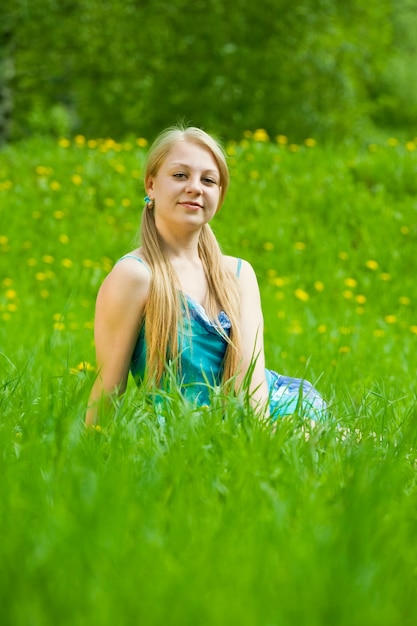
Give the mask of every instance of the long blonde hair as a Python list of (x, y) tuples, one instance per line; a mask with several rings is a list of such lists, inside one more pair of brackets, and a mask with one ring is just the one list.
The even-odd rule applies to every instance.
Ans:
[[(152, 273), (149, 295), (145, 309), (145, 337), (147, 348), (146, 365), (148, 377), (158, 384), (161, 380), (167, 362), (177, 363), (179, 359), (178, 328), (182, 318), (181, 311), (182, 304), (176, 275), (164, 251), (163, 242), (155, 223), (154, 212), (145, 206), (142, 216), (141, 227), (141, 240), (143, 252)], [(209, 289), (207, 308), (209, 314), (215, 322), (218, 305), (226, 312), (231, 322), (230, 338), (223, 334), (227, 343), (222, 374), (225, 383), (233, 378), (239, 369), (241, 350), (240, 325), (240, 295), (236, 276), (226, 267), (218, 242), (210, 226), (206, 223), (201, 230), (198, 247)], [(220, 195), (218, 209), (222, 205), (229, 183), (229, 176), (225, 154), (221, 146), (215, 139), (199, 128), (176, 126), (167, 129), (158, 136), (150, 148), (145, 166), (145, 188), (150, 177), (156, 176), (160, 167), (173, 147), (180, 141), (192, 142), (211, 152), (219, 169), (220, 179)]]

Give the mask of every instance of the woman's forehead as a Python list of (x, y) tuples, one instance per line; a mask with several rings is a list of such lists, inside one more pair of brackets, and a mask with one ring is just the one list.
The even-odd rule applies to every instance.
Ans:
[(164, 165), (169, 166), (177, 164), (182, 165), (186, 165), (192, 167), (200, 167), (203, 169), (210, 169), (219, 172), (219, 168), (212, 152), (207, 148), (196, 143), (188, 141), (180, 141), (173, 145), (173, 146), (167, 154), (164, 160)]

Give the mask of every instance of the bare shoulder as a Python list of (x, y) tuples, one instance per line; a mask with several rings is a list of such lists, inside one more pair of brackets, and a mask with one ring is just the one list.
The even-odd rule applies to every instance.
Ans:
[(102, 283), (99, 291), (97, 300), (99, 304), (118, 306), (126, 305), (131, 306), (144, 306), (148, 295), (151, 277), (150, 271), (143, 261), (137, 254), (132, 253), (131, 255), (127, 255), (118, 261)]
[(257, 282), (256, 275), (254, 270), (251, 264), (247, 261), (243, 259), (237, 257), (229, 256), (225, 255), (223, 258), (226, 266), (231, 272), (240, 278), (249, 280)]

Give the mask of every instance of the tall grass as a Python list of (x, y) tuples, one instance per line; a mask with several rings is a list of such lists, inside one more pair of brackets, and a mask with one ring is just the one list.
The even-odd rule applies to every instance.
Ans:
[(225, 252), (249, 259), (257, 271), (263, 296), (267, 365), (290, 375), (306, 376), (316, 384), (332, 404), (332, 418), (314, 428), (296, 417), (280, 421), (275, 433), (265, 429), (237, 405), (230, 403), (225, 415), (217, 405), (206, 411), (192, 411), (173, 395), (166, 407), (164, 427), (141, 393), (130, 385), (112, 423), (94, 431), (82, 426), (86, 400), (94, 375), (92, 333), (95, 292), (116, 259), (134, 246), (143, 193), (141, 181), (146, 141), (133, 139), (123, 144), (79, 138), (57, 142), (38, 138), (5, 149), (0, 156), (0, 423), (1, 455), (0, 562), (2, 623), (15, 625), (144, 623), (276, 625), (281, 624), (415, 624), (417, 617), (415, 597), (417, 566), (416, 404), (417, 324), (415, 279), (417, 160), (414, 140), (402, 145), (394, 139), (368, 145), (317, 146), (311, 139), (296, 147), (283, 136), (271, 142), (261, 131), (227, 146), (232, 172), (231, 194), (213, 224)]

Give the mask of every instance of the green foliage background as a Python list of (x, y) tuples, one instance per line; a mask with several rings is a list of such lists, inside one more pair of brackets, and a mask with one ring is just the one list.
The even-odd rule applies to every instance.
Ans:
[(62, 134), (77, 132), (96, 137), (108, 136), (120, 138), (134, 132), (149, 137), (181, 117), (227, 138), (239, 137), (244, 129), (265, 128), (270, 134), (285, 133), (297, 140), (310, 136), (337, 139), (348, 134), (360, 134), (373, 123), (405, 128), (409, 133), (417, 120), (417, 90), (413, 77), (417, 62), (416, 46), (413, 35), (417, 25), (416, 9), (406, 0), (316, 0), (262, 0), (258, 2), (235, 0), (232, 4), (219, 0), (60, 0), (7, 0), (3, 3), (1, 24), (2, 58), (0, 75), (4, 93), (13, 94), (11, 137), (19, 137), (35, 131)]
[(192, 410), (173, 395), (164, 406), (165, 428), (161, 427), (154, 408), (132, 384), (115, 410), (115, 421), (98, 429), (85, 429), (83, 422), (88, 393), (94, 377), (93, 317), (96, 289), (119, 256), (134, 247), (143, 200), (142, 177), (146, 148), (144, 140), (126, 141), (34, 137), (5, 147), (0, 154), (0, 537), (0, 600), (2, 626), (113, 626), (117, 624), (173, 625), (312, 626), (414, 626), (417, 619), (415, 592), (417, 581), (417, 420), (416, 379), (417, 361), (416, 256), (417, 138), (403, 143), (394, 138), (368, 145), (351, 142), (331, 148), (310, 141), (296, 146), (281, 136), (279, 144), (259, 132), (226, 145), (232, 175), (231, 192), (212, 224), (225, 252), (247, 258), (256, 269), (262, 293), (267, 364), (278, 371), (311, 379), (333, 406), (329, 419), (314, 428), (297, 416), (279, 421), (276, 432), (266, 429), (229, 397), (225, 405), (214, 400), (209, 410)]

